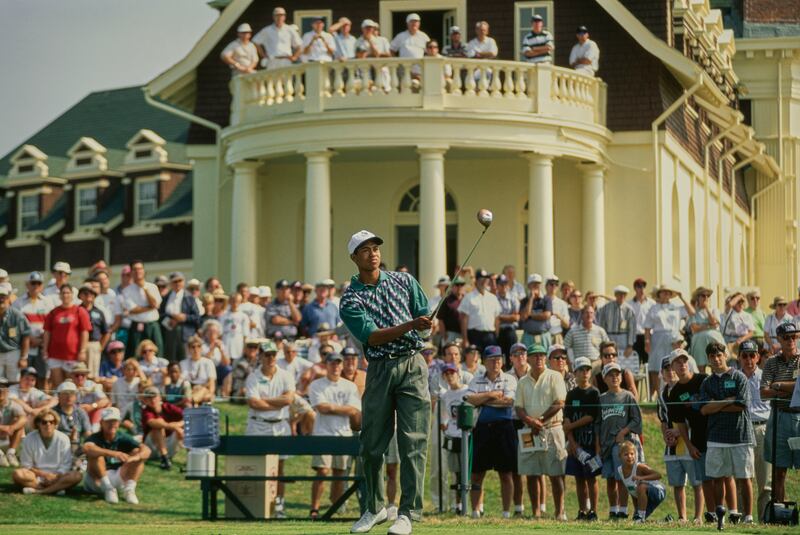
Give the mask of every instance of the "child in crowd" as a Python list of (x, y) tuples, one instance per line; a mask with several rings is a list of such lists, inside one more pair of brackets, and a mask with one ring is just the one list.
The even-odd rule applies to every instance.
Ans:
[(566, 463), (566, 474), (575, 477), (579, 504), (578, 520), (597, 521), (598, 484), (596, 478), (600, 473), (601, 468), (595, 459), (595, 455), (599, 456), (601, 452), (599, 438), (596, 432), (596, 424), (599, 419), (600, 392), (591, 384), (592, 370), (591, 361), (585, 357), (575, 359), (574, 375), (578, 386), (568, 392), (565, 403), (563, 428), (567, 439), (567, 448), (569, 453)]
[(633, 442), (626, 440), (619, 447), (619, 456), (622, 464), (617, 469), (617, 474), (636, 504), (637, 511), (633, 518), (634, 523), (643, 523), (653, 513), (656, 508), (665, 498), (665, 490), (660, 481), (660, 474), (645, 464), (637, 460), (639, 455), (637, 447)]
[(187, 408), (192, 406), (192, 387), (189, 381), (182, 376), (180, 365), (177, 363), (171, 363), (168, 368), (169, 383), (164, 387), (165, 397), (165, 401), (183, 408)]
[[(459, 367), (454, 363), (449, 363), (444, 366), (442, 373), (448, 390), (440, 395), (440, 404), (442, 427), (444, 433), (443, 446), (448, 451), (447, 458), (447, 467), (449, 472), (455, 475), (456, 483), (460, 483), (461, 471), (461, 431), (458, 427), (458, 408), (464, 401), (468, 389), (460, 381)], [(462, 508), (460, 492), (456, 492), (456, 512), (460, 515)]]
[(619, 447), (622, 442), (628, 440), (637, 446), (637, 460), (644, 460), (639, 440), (642, 430), (642, 420), (640, 408), (632, 394), (622, 388), (622, 369), (617, 363), (610, 363), (603, 367), (603, 378), (609, 389), (600, 396), (600, 429), (599, 438), (603, 462), (602, 475), (607, 481), (607, 490), (610, 509), (609, 520), (627, 519), (627, 494), (618, 469), (621, 465)]

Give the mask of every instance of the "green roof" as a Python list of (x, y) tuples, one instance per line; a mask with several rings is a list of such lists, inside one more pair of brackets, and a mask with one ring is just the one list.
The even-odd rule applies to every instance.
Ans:
[(146, 104), (141, 86), (137, 86), (91, 93), (35, 134), (0, 159), (0, 180), (4, 180), (11, 167), (10, 158), (24, 144), (34, 145), (48, 155), (49, 176), (61, 176), (69, 159), (67, 152), (82, 136), (92, 137), (108, 149), (107, 157), (109, 169), (116, 169), (121, 165), (127, 152), (126, 143), (142, 128), (150, 129), (167, 141), (166, 148), (170, 162), (188, 163), (185, 148), (190, 123), (186, 120)]

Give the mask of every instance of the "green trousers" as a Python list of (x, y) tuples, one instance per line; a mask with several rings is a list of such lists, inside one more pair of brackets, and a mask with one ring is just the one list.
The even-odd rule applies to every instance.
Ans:
[[(129, 330), (126, 348), (126, 357), (139, 357), (136, 353), (139, 343), (145, 340), (151, 340), (157, 346), (159, 358), (164, 356), (164, 347), (159, 321), (147, 323), (133, 323)], [(143, 330), (138, 330), (141, 324)]]
[(361, 454), (366, 484), (366, 508), (376, 514), (385, 504), (384, 477), (384, 457), (396, 427), (400, 463), (399, 472), (401, 495), (398, 512), (416, 518), (422, 514), (425, 472), (431, 413), (431, 403), (428, 382), (428, 368), (422, 355), (418, 353), (411, 356), (370, 361), (367, 372), (366, 385), (362, 400)]

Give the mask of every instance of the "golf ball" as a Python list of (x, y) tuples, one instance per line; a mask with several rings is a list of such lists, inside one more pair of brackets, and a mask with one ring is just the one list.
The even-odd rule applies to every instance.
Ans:
[(492, 223), (493, 219), (493, 214), (490, 210), (486, 209), (480, 209), (477, 215), (478, 220), (482, 225), (487, 226)]

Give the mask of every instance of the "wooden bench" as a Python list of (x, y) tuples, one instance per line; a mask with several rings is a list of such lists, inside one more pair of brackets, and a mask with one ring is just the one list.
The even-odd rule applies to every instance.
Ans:
[[(360, 443), (358, 436), (346, 437), (324, 436), (288, 436), (282, 437), (262, 436), (223, 435), (219, 447), (212, 450), (218, 458), (226, 455), (249, 456), (280, 455), (346, 455), (356, 458), (359, 454)], [(352, 482), (339, 499), (329, 507), (319, 519), (329, 521), (340, 506), (364, 484), (364, 476), (360, 475), (330, 476), (311, 475), (307, 476), (242, 476), (226, 475), (204, 476), (186, 476), (187, 480), (200, 481), (202, 496), (202, 520), (218, 520), (217, 498), (219, 490), (237, 507), (247, 520), (257, 520), (225, 483), (233, 481), (278, 481), (287, 483), (305, 481), (347, 481)]]

